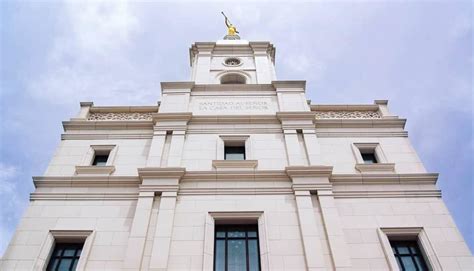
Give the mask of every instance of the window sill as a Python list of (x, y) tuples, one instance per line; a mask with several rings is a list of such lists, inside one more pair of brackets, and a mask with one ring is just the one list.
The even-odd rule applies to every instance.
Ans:
[(369, 164), (365, 164), (361, 163), (363, 164), (356, 164), (355, 166), (356, 170), (357, 170), (362, 173), (371, 172), (378, 172), (376, 173), (383, 172), (388, 172), (393, 173), (395, 170), (395, 164), (393, 163), (383, 163)]
[(115, 170), (115, 166), (76, 166), (76, 174), (110, 174), (114, 172)]
[(224, 169), (222, 170), (230, 169), (234, 170), (239, 169), (246, 170), (250, 169), (254, 169), (258, 166), (258, 161), (256, 160), (213, 160), (212, 163), (213, 167), (217, 169)]

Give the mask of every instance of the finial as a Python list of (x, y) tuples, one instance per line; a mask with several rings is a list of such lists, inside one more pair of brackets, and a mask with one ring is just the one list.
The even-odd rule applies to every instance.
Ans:
[(225, 18), (225, 22), (228, 31), (226, 37), (225, 35), (224, 40), (240, 40), (240, 36), (236, 34), (238, 34), (237, 28), (233, 25), (224, 13), (225, 12), (221, 12), (222, 14)]

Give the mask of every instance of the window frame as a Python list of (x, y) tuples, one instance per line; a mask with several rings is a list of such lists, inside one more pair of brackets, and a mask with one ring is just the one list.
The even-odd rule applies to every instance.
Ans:
[[(115, 167), (113, 164), (117, 153), (118, 147), (117, 145), (90, 145), (88, 152), (84, 156), (81, 164), (76, 166), (76, 174), (111, 174), (115, 171)], [(108, 159), (105, 165), (93, 165), (96, 155), (98, 154), (100, 155), (105, 153), (109, 154), (108, 155)]]
[[(389, 240), (391, 246), (393, 251), (394, 256), (398, 264), (400, 268), (401, 266), (402, 271), (405, 271), (404, 263), (402, 259), (408, 256), (412, 260), (414, 264), (416, 269), (418, 270), (417, 261), (415, 260), (417, 256), (418, 257), (422, 259), (422, 270), (418, 271), (428, 270), (428, 266), (427, 266), (425, 258), (421, 250), (417, 241), (415, 240)], [(415, 247), (415, 253), (410, 249), (408, 249), (408, 253), (404, 254), (399, 251), (399, 248), (404, 244), (407, 246), (411, 246)]]
[[(261, 270), (260, 247), (259, 241), (258, 224), (255, 223), (251, 224), (230, 224), (226, 223), (222, 224), (215, 225), (214, 244), (214, 270), (216, 270), (216, 265), (217, 253), (216, 249), (218, 240), (224, 240), (225, 260), (224, 258), (225, 271), (229, 270), (228, 269), (228, 250), (227, 248), (229, 240), (244, 240), (246, 249), (246, 261), (247, 271), (251, 270), (250, 269), (249, 258), (250, 260), (249, 253), (249, 240), (257, 240), (258, 270)], [(246, 229), (245, 232), (245, 237), (228, 237), (228, 232), (231, 230), (225, 229), (226, 234), (225, 237), (217, 237), (218, 227), (228, 228), (234, 227), (238, 228), (242, 228)], [(251, 228), (254, 227), (256, 231), (256, 237), (249, 237), (247, 233), (249, 228)]]
[(35, 260), (33, 268), (35, 270), (46, 270), (50, 261), (52, 254), (57, 243), (83, 243), (82, 251), (76, 266), (76, 271), (81, 271), (85, 270), (86, 264), (88, 260), (94, 238), (95, 238), (95, 231), (91, 230), (50, 230), (43, 241), (41, 246), (41, 250)]
[[(57, 243), (54, 245), (53, 250), (47, 265), (46, 270), (47, 271), (57, 271), (60, 266), (63, 259), (70, 259), (72, 260), (70, 264), (69, 265), (69, 269), (70, 271), (73, 266), (76, 266), (76, 269), (72, 269), (72, 271), (74, 271), (77, 269), (77, 265), (79, 261), (80, 257), (82, 253), (82, 248), (84, 247), (84, 243), (82, 242), (60, 242), (62, 243)], [(67, 249), (74, 249), (74, 254), (71, 256), (65, 256), (64, 253)], [(54, 269), (52, 265), (54, 260), (58, 260), (58, 263)], [(56, 252), (59, 248), (61, 248), (61, 252), (59, 256), (55, 256)]]
[(215, 224), (236, 224), (240, 223), (245, 224), (251, 224), (256, 223), (257, 225), (259, 239), (260, 267), (260, 271), (270, 271), (268, 242), (267, 238), (266, 221), (264, 212), (255, 210), (256, 211), (238, 212), (233, 212), (211, 211), (207, 212), (205, 224), (204, 249), (203, 260), (203, 270), (208, 271), (214, 270), (214, 266)]
[[(358, 142), (356, 143), (352, 143), (351, 146), (356, 162), (355, 167), (356, 171), (363, 173), (366, 172), (385, 172), (394, 173), (395, 169), (395, 163), (389, 163), (379, 143), (362, 143)], [(378, 163), (366, 163), (362, 155), (364, 153), (373, 153), (375, 159)]]
[(437, 255), (425, 230), (421, 227), (385, 227), (383, 228), (378, 228), (377, 233), (389, 266), (391, 270), (400, 270), (399, 266), (393, 252), (390, 240), (396, 240), (413, 241), (417, 242), (419, 249), (424, 259), (426, 265), (429, 270), (438, 271), (443, 270), (439, 261), (439, 257)]
[[(234, 146), (224, 145), (224, 160), (231, 161), (245, 161), (246, 159), (246, 157), (245, 142), (243, 146)], [(229, 159), (227, 158), (228, 154), (234, 154), (243, 155), (243, 159)], [(242, 152), (238, 152), (234, 150), (243, 150)], [(228, 151), (231, 150), (233, 151)]]

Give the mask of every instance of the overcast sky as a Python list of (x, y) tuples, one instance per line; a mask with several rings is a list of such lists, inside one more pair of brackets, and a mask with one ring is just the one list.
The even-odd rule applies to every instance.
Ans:
[(216, 41), (224, 36), (226, 31), (220, 11), (224, 11), (237, 26), (243, 38), (249, 40), (270, 40), (276, 47), (276, 67), (278, 80), (307, 79), (307, 94), (314, 104), (358, 103), (371, 104), (374, 99), (388, 99), (391, 111), (408, 120), (407, 127), (411, 141), (428, 171), (440, 173), (438, 185), (443, 190), (443, 198), (472, 251), (474, 247), (473, 234), (473, 168), (472, 13), (472, 3), (468, 1), (434, 1), (296, 2), (228, 3), (165, 3), (108, 1), (40, 2), (21, 2), (1, 1), (0, 22), (1, 29), (0, 157), (0, 255), (2, 255), (28, 203), (29, 193), (34, 190), (31, 177), (43, 174), (59, 142), (62, 131), (61, 121), (69, 119), (79, 111), (79, 101), (93, 101), (97, 105), (155, 105), (160, 97), (159, 81), (185, 81), (190, 79), (188, 48), (194, 41)]

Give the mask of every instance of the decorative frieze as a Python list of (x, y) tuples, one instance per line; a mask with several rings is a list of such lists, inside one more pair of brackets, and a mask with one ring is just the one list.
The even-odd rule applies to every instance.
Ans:
[(90, 113), (88, 117), (89, 122), (90, 121), (124, 121), (128, 120), (143, 121), (152, 121), (152, 113), (150, 112), (96, 112), (94, 113)]
[(357, 110), (340, 110), (336, 111), (314, 111), (315, 114), (316, 112), (316, 119), (378, 119), (382, 118), (381, 114), (377, 111)]

